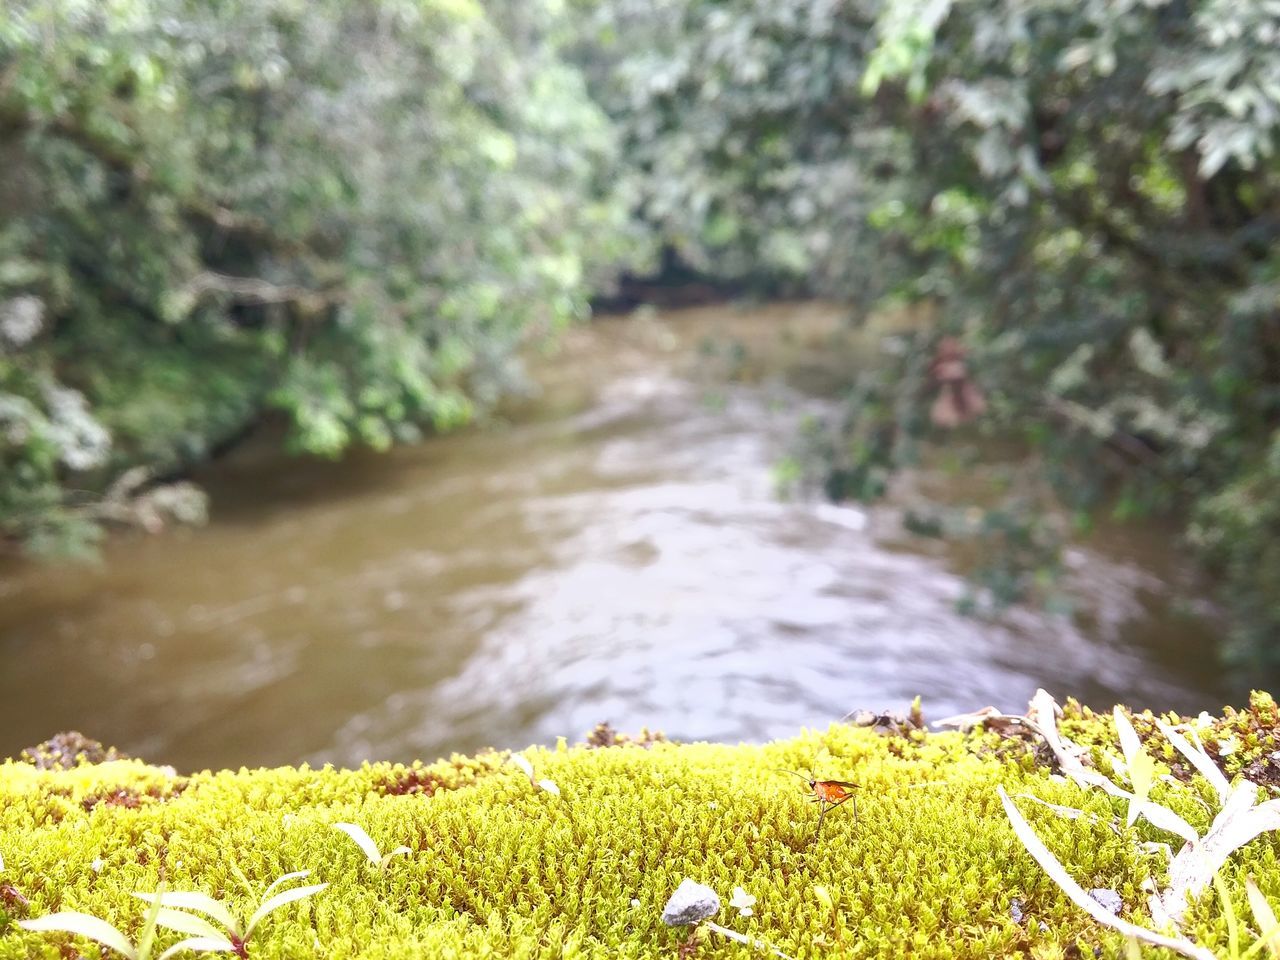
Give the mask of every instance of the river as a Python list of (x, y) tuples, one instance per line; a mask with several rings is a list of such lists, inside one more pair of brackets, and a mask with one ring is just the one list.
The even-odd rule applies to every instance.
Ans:
[(493, 423), (380, 455), (360, 452), (334, 464), (287, 457), (269, 442), (252, 443), (202, 473), (214, 507), (208, 527), (112, 539), (97, 567), (16, 565), (0, 574), (0, 757), (70, 728), (179, 769), (431, 758), (451, 752), (578, 739), (601, 720), (627, 731), (647, 725), (678, 739), (761, 740), (831, 723), (855, 708), (902, 709), (919, 693), (928, 718), (985, 706), (1021, 708), (1038, 685), (1106, 709), (1115, 702), (1194, 712), (1237, 698), (1214, 661), (1212, 611), (1184, 601), (1195, 584), (1169, 536), (1136, 528), (1103, 529), (1071, 554), (1071, 584), (1087, 617), (1016, 610), (992, 623), (955, 612), (966, 583), (949, 547), (903, 535), (894, 503), (870, 509), (778, 499), (773, 475), (801, 416), (824, 409), (841, 358), (867, 350), (866, 336), (844, 330), (839, 309), (819, 303), (746, 308), (722, 306), (608, 319), (569, 332), (558, 352), (531, 359), (537, 394), (507, 405)]

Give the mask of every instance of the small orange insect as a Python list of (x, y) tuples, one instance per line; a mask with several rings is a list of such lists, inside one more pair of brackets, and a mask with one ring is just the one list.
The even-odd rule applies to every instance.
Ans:
[(820, 813), (812, 843), (817, 841), (826, 812), (852, 800), (854, 813), (855, 825), (858, 821), (856, 796), (852, 791), (858, 789), (858, 785), (851, 782), (832, 780), (819, 780), (810, 772), (809, 776), (789, 770), (778, 770), (796, 776), (805, 781), (812, 792), (811, 801), (820, 803)]

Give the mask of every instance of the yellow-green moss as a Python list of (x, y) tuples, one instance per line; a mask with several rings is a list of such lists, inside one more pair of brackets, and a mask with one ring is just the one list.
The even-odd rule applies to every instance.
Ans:
[[(660, 923), (661, 906), (685, 875), (710, 885), (725, 898), (739, 885), (758, 898), (752, 918), (741, 918), (726, 906), (718, 919), (795, 957), (1037, 957), (1119, 955), (1123, 945), (1070, 905), (1019, 844), (999, 807), (995, 785), (1111, 817), (1124, 811), (1111, 800), (1052, 776), (1028, 749), (995, 749), (990, 734), (882, 735), (868, 729), (836, 726), (764, 746), (650, 743), (647, 748), (529, 750), (538, 776), (555, 780), (561, 797), (538, 790), (498, 753), (415, 766), (368, 765), (358, 770), (240, 770), (181, 777), (135, 761), (117, 761), (52, 772), (13, 762), (0, 765), (0, 880), (31, 902), (0, 907), (14, 918), (64, 910), (88, 911), (135, 933), (143, 913), (133, 891), (197, 890), (244, 905), (253, 900), (236, 878), (233, 863), (260, 889), (283, 872), (306, 869), (330, 888), (267, 919), (249, 956), (348, 958), (530, 956), (674, 957), (688, 934)], [(1139, 923), (1145, 915), (1140, 880), (1163, 869), (1155, 855), (1137, 853), (1136, 840), (1171, 840), (1144, 824), (1119, 836), (1103, 822), (1068, 821), (1024, 800), (1024, 813), (1084, 887), (1114, 888)], [(856, 824), (850, 804), (828, 814), (819, 844), (808, 846), (817, 814), (799, 781), (775, 769), (813, 766), (819, 775), (861, 783)], [(27, 933), (10, 924), (0, 931), (0, 960), (59, 957), (66, 943), (93, 957), (97, 948), (67, 935)], [(1255, 842), (1228, 870), (1236, 892), (1250, 870), (1274, 902), (1280, 902), (1276, 837)], [(328, 826), (337, 820), (360, 824), (384, 850), (403, 843), (415, 850), (378, 873), (350, 840)], [(1157, 796), (1202, 830), (1210, 818), (1201, 788), (1160, 785)], [(1212, 947), (1226, 942), (1219, 910), (1210, 897), (1191, 912), (1194, 934)], [(709, 938), (695, 947), (697, 957), (747, 956), (740, 945)], [(1104, 720), (1076, 717), (1076, 733)], [(1025, 920), (1017, 924), (1009, 911), (1016, 897)], [(834, 908), (814, 894), (818, 885), (830, 892)]]

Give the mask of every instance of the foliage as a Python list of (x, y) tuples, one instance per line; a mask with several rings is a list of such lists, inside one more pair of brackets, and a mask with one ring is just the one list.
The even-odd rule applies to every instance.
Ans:
[[(834, 3), (827, 0), (602, 0), (596, 15), (594, 90), (623, 130), (648, 219), (704, 269), (731, 277), (766, 265), (859, 305), (909, 301), (930, 304), (937, 318), (894, 340), (886, 370), (852, 390), (847, 409), (809, 444), (833, 496), (875, 497), (929, 443), (981, 434), (1015, 438), (1037, 470), (1000, 526), (1014, 537), (1036, 544), (1029, 562), (1052, 574), (1044, 515), (1062, 513), (1083, 529), (1094, 516), (1175, 518), (1206, 565), (1219, 574), (1235, 627), (1230, 651), (1242, 659), (1277, 661), (1280, 595), (1280, 244), (1280, 18), (1273, 0), (1152, 2), (1013, 0), (971, 5), (942, 0)], [(939, 342), (946, 335), (967, 347), (968, 377), (985, 392), (984, 414), (963, 430), (940, 415)], [(999, 600), (1025, 598), (1043, 584), (1001, 560), (996, 539), (990, 585)]]
[(585, 299), (623, 250), (625, 210), (609, 190), (615, 146), (609, 126), (557, 52), (565, 19), (556, 0), (481, 5), (473, 0), (198, 2), (187, 0), (17, 0), (0, 11), (0, 392), (0, 534), (51, 550), (91, 546), (103, 495), (129, 468), (144, 466), (151, 485), (206, 458), (273, 412), (289, 424), (289, 441), (297, 450), (333, 457), (355, 442), (377, 447), (465, 420), (511, 377), (511, 352), (526, 336), (543, 334), (584, 313)]
[[(846, 410), (803, 440), (832, 497), (876, 498), (933, 443), (971, 435), (1012, 437), (1034, 469), (981, 524), (926, 520), (938, 532), (971, 536), (983, 557), (982, 595), (996, 603), (1051, 595), (1060, 544), (1100, 516), (1174, 518), (1220, 582), (1235, 625), (1228, 651), (1241, 660), (1273, 660), (1280, 611), (1280, 89), (1280, 20), (1273, 0), (1109, 2), (901, 0), (505, 0), (318, 1), (20, 0), (0, 10), (0, 381), (0, 534), (41, 551), (91, 551), (101, 521), (125, 519), (151, 526), (202, 513), (193, 491), (163, 485), (271, 415), (286, 421), (294, 448), (333, 457), (355, 442), (380, 447), (467, 419), (511, 378), (514, 347), (583, 313), (587, 294), (607, 289), (613, 267), (665, 247), (705, 274), (777, 293), (800, 289), (842, 296), (863, 316), (876, 304), (925, 304), (915, 325), (889, 342), (885, 368), (851, 388)], [(940, 374), (943, 342), (967, 364), (960, 378)]]
[(869, 122), (867, 104), (857, 91), (865, 60), (876, 43), (871, 28), (879, 5), (872, 0), (734, 0), (731, 4), (699, 0), (599, 0), (587, 3), (578, 54), (593, 94), (618, 125), (627, 163), (628, 193), (637, 199), (639, 217), (695, 268), (769, 290), (832, 288), (868, 304), (887, 291), (881, 280), (899, 252), (867, 241), (866, 218), (894, 195), (897, 158), (911, 149), (904, 133)]
[[(524, 751), (561, 789), (560, 797), (533, 790), (500, 753), (406, 767), (375, 763), (356, 770), (279, 769), (206, 772), (184, 777), (131, 760), (45, 771), (23, 763), (0, 764), (0, 836), (5, 837), (6, 879), (31, 900), (31, 916), (73, 908), (119, 923), (136, 915), (135, 890), (155, 889), (163, 874), (170, 889), (197, 891), (217, 900), (238, 899), (244, 886), (232, 863), (257, 890), (282, 873), (306, 868), (330, 887), (256, 931), (251, 952), (256, 957), (527, 956), (670, 957), (687, 936), (662, 924), (660, 910), (684, 877), (696, 877), (726, 898), (739, 885), (754, 895), (753, 914), (734, 917), (736, 931), (797, 958), (835, 955), (973, 957), (1122, 950), (1123, 940), (1081, 915), (1021, 849), (1001, 811), (996, 786), (1085, 810), (1091, 817), (1072, 822), (1047, 813), (1035, 825), (1046, 845), (1087, 885), (1114, 889), (1132, 906), (1144, 897), (1132, 880), (1150, 866), (1131, 839), (1168, 839), (1143, 818), (1122, 842), (1109, 824), (1124, 821), (1125, 801), (1050, 775), (1031, 748), (984, 732), (888, 734), (841, 725), (763, 746), (654, 745)], [(814, 809), (784, 770), (810, 766), (847, 775), (861, 786), (860, 817), (830, 817), (820, 844), (811, 845)], [(1248, 871), (1271, 903), (1280, 895), (1276, 839), (1268, 835), (1238, 853), (1225, 877), (1241, 903)], [(375, 836), (398, 838), (415, 852), (385, 871), (354, 869), (352, 844), (333, 829), (334, 822), (361, 823)], [(1199, 943), (1219, 953), (1227, 947), (1226, 922), (1212, 896), (1191, 905), (1185, 930)], [(58, 937), (11, 929), (0, 934), (0, 959), (60, 956)], [(1152, 793), (1202, 833), (1211, 818), (1193, 789), (1161, 781)], [(1076, 742), (1115, 742), (1111, 716), (1091, 717), (1067, 708)], [(1206, 744), (1240, 728), (1240, 713), (1201, 729)], [(699, 956), (741, 956), (742, 946), (703, 941)], [(138, 804), (84, 803), (90, 797), (137, 796)], [(408, 782), (431, 785), (429, 792), (405, 793)], [(1245, 757), (1226, 758), (1230, 774)]]

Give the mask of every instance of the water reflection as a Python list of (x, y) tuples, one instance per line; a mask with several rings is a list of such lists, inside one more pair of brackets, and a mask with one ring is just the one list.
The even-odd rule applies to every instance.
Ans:
[[(498, 429), (439, 439), (386, 457), (358, 456), (338, 465), (316, 465), (249, 449), (209, 474), (216, 522), (204, 530), (114, 544), (100, 570), (21, 570), (5, 580), (0, 626), (0, 698), (7, 706), (0, 754), (71, 726), (178, 767), (400, 759), (579, 736), (604, 719), (625, 730), (647, 724), (678, 738), (763, 739), (825, 724), (856, 707), (901, 707), (920, 692), (932, 717), (983, 706), (1020, 707), (1039, 684), (1107, 706), (1116, 700), (1187, 710), (1216, 707), (1225, 694), (1212, 667), (1208, 621), (1170, 614), (1172, 569), (1155, 569), (1135, 544), (1074, 554), (1076, 576), (1093, 607), (1087, 626), (1022, 610), (995, 624), (964, 619), (954, 609), (964, 586), (944, 548), (902, 539), (889, 509), (879, 511), (777, 501), (770, 473), (801, 413), (821, 404), (782, 377), (830, 351), (837, 311), (810, 305), (743, 311), (720, 308), (628, 325), (616, 321), (575, 333), (564, 355), (541, 366), (546, 393)], [(698, 344), (709, 336), (741, 340), (762, 365), (739, 383), (722, 382)]]

